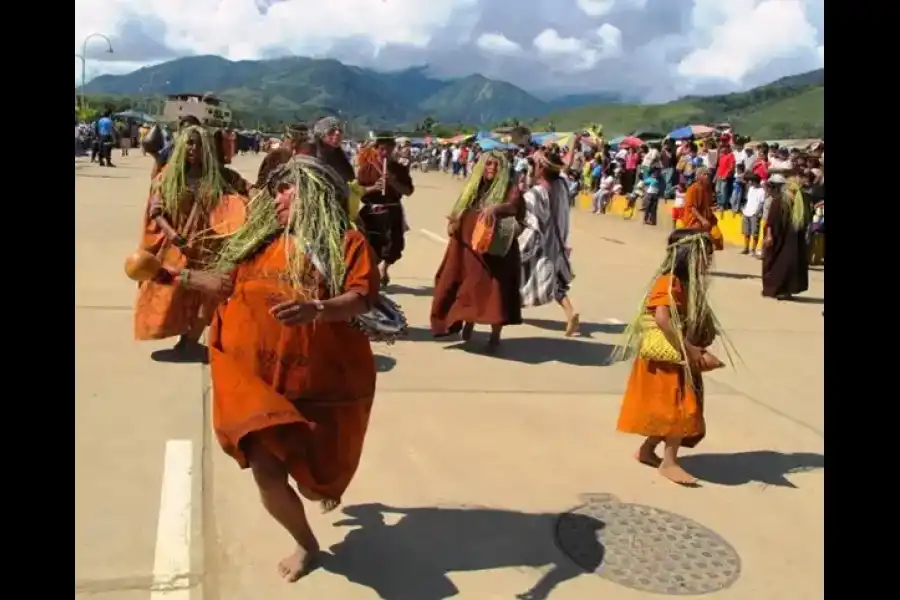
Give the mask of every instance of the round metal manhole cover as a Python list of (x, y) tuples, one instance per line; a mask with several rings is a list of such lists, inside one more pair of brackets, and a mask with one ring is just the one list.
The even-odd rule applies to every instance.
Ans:
[(556, 528), (556, 537), (559, 548), (580, 567), (618, 584), (645, 592), (670, 595), (700, 595), (724, 589), (735, 583), (740, 574), (741, 564), (739, 556), (733, 547), (715, 532), (683, 516), (649, 506), (622, 503), (612, 495), (598, 495), (589, 498), (586, 504), (559, 516)]

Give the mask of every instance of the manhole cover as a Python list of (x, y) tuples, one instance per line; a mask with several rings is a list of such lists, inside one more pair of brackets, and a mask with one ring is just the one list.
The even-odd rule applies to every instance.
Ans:
[(673, 595), (694, 595), (710, 593), (729, 587), (739, 577), (741, 565), (739, 556), (732, 546), (713, 531), (685, 517), (649, 506), (622, 503), (612, 495), (597, 495), (589, 498), (586, 504), (558, 517), (556, 532), (557, 544), (567, 556), (586, 571), (595, 573), (608, 580), (630, 588), (651, 593)]

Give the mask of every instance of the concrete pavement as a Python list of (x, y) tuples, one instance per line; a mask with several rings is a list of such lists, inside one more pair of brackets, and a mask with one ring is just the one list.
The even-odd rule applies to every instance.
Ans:
[[(605, 597), (626, 600), (701, 590), (718, 599), (806, 600), (823, 595), (823, 320), (820, 314), (825, 275), (814, 271), (806, 302), (782, 303), (760, 298), (759, 262), (732, 252), (717, 253), (715, 306), (744, 363), (734, 370), (720, 370), (707, 379), (709, 436), (696, 451), (686, 451), (685, 465), (706, 481), (698, 490), (671, 485), (631, 459), (638, 439), (615, 433), (615, 421), (629, 366), (605, 362), (660, 258), (666, 233), (613, 217), (574, 215), (574, 301), (582, 316), (583, 338), (563, 339), (560, 309), (554, 306), (526, 311), (527, 324), (507, 330), (504, 354), (489, 358), (450, 342), (434, 342), (427, 331), (431, 284), (443, 252), (444, 217), (460, 186), (439, 173), (416, 177), (417, 193), (406, 203), (411, 230), (404, 259), (394, 268), (391, 295), (404, 307), (412, 327), (409, 338), (393, 346), (375, 345), (381, 370), (377, 397), (362, 464), (340, 511), (312, 518), (323, 546), (334, 552), (322, 568), (295, 585), (281, 583), (274, 570), (278, 559), (291, 548), (289, 539), (264, 515), (250, 476), (209, 443), (204, 411), (205, 374), (200, 366), (155, 364), (148, 354), (159, 345), (132, 343), (130, 307), (135, 287), (123, 277), (121, 262), (134, 247), (148, 180), (149, 159), (131, 157), (114, 170), (76, 165), (76, 597), (102, 593), (109, 598), (169, 598), (185, 589), (192, 599), (277, 600), (297, 597), (402, 600)], [(189, 565), (166, 586), (159, 575), (155, 597), (149, 592), (158, 561), (161, 505), (167, 522), (179, 522), (171, 501), (178, 484), (163, 484), (163, 459), (170, 439), (193, 443)], [(599, 537), (580, 528), (594, 520), (557, 516), (582, 504), (606, 525)], [(239, 156), (235, 166), (247, 176), (255, 174), (257, 159)], [(583, 575), (566, 553), (600, 572)], [(697, 560), (667, 562), (696, 553)], [(163, 541), (163, 553), (178, 545)]]

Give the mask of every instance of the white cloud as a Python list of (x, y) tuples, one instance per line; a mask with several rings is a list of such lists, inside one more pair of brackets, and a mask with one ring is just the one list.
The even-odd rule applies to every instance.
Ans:
[(600, 17), (609, 13), (615, 7), (615, 0), (577, 0), (577, 7), (589, 17)]
[[(519, 0), (514, 18), (509, 18), (509, 5), (495, 0), (444, 0), (432, 3), (408, 0), (191, 0), (75, 0), (75, 52), (80, 54), (83, 38), (94, 31), (111, 36), (116, 54), (106, 55), (103, 40), (93, 40), (88, 47), (88, 78), (104, 73), (122, 73), (145, 65), (187, 55), (216, 54), (232, 60), (294, 55), (336, 58), (350, 64), (388, 70), (426, 64), (440, 76), (461, 76), (475, 71), (511, 81), (533, 91), (562, 88), (569, 91), (615, 90), (657, 99), (700, 90), (704, 92), (730, 91), (822, 65), (824, 60), (824, 0), (553, 0)], [(80, 78), (80, 65), (75, 60), (76, 83)], [(534, 40), (522, 45), (513, 40)]]
[(325, 54), (339, 41), (360, 37), (377, 49), (392, 43), (424, 48), (456, 12), (470, 10), (477, 0), (443, 0), (423, 10), (420, 0), (293, 0), (273, 3), (263, 15), (256, 3), (245, 0), (196, 0), (186, 3), (179, 0), (75, 0), (75, 47), (90, 31), (117, 33), (127, 20), (155, 19), (163, 23), (164, 37), (161, 42), (184, 53), (217, 54), (233, 59), (251, 59), (263, 57), (268, 49), (281, 48), (301, 54)]
[[(602, 17), (608, 15), (617, 10), (643, 10), (647, 5), (647, 0), (576, 0), (577, 7), (586, 15), (593, 18)], [(673, 2), (678, 0), (669, 0)]]
[(617, 56), (621, 53), (622, 33), (618, 28), (609, 24), (603, 24), (590, 36), (583, 38), (563, 37), (554, 29), (545, 29), (534, 38), (533, 44), (540, 55), (548, 61), (551, 66), (561, 71), (571, 71), (576, 72), (592, 69), (602, 60)]
[(479, 48), (489, 53), (494, 54), (512, 56), (520, 54), (523, 50), (519, 44), (509, 39), (501, 33), (484, 33), (477, 39), (476, 44)]
[[(677, 73), (688, 78), (725, 78), (739, 84), (745, 76), (775, 60), (803, 54), (813, 57), (820, 56), (816, 30), (806, 17), (803, 0), (731, 0), (725, 3), (714, 0), (695, 0), (692, 22), (699, 38), (706, 38), (701, 44), (683, 58), (678, 65)], [(810, 64), (810, 68), (820, 65)]]

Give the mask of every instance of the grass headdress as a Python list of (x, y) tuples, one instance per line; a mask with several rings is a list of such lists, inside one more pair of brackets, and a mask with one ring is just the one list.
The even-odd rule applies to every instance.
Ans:
[[(343, 249), (343, 237), (350, 225), (347, 213), (348, 185), (334, 170), (315, 157), (296, 155), (270, 173), (266, 185), (250, 199), (245, 224), (225, 240), (215, 262), (215, 270), (228, 271), (257, 251), (276, 234), (281, 233), (288, 238), (286, 245), (289, 283), (293, 289), (307, 297), (316, 297), (319, 289), (313, 289), (305, 276), (312, 260), (325, 279), (330, 294), (337, 295), (342, 289), (346, 272)], [(296, 198), (291, 206), (287, 225), (282, 227), (277, 218), (275, 197), (280, 187), (291, 186), (296, 190)]]
[[(154, 184), (153, 189), (162, 199), (163, 210), (166, 214), (173, 215), (179, 214), (181, 200), (185, 192), (193, 191), (194, 202), (200, 204), (201, 210), (208, 211), (217, 205), (226, 189), (227, 185), (222, 174), (214, 138), (207, 130), (199, 126), (188, 126), (179, 131), (174, 141), (171, 155), (159, 181)], [(192, 135), (199, 136), (201, 144), (200, 150), (201, 154), (202, 170), (196, 189), (192, 190), (187, 181), (187, 155), (188, 143)]]
[(783, 213), (790, 221), (792, 228), (796, 231), (803, 231), (808, 224), (807, 204), (803, 195), (799, 179), (791, 177), (783, 187), (782, 194), (782, 200), (786, 209)]
[[(677, 230), (670, 236), (665, 258), (654, 274), (646, 292), (642, 298), (640, 310), (625, 330), (623, 342), (617, 346), (612, 356), (613, 361), (623, 360), (638, 353), (646, 325), (646, 304), (648, 294), (660, 277), (670, 275), (667, 293), (670, 299), (672, 325), (683, 357), (687, 356), (686, 343), (698, 344), (698, 340), (707, 340), (710, 344), (715, 336), (721, 336), (729, 362), (734, 365), (733, 356), (738, 356), (708, 301), (708, 292), (710, 277), (707, 266), (712, 254), (712, 240), (708, 233), (697, 230)], [(680, 282), (684, 298), (683, 312), (675, 309), (677, 305), (674, 295), (673, 288), (676, 279)], [(691, 369), (685, 367), (686, 376), (693, 384)]]
[(493, 150), (482, 154), (460, 196), (456, 202), (450, 216), (456, 217), (470, 207), (476, 199), (486, 164), (492, 160), (497, 162), (497, 171), (486, 194), (484, 205), (489, 206), (499, 204), (505, 201), (508, 187), (510, 183), (510, 164), (505, 152)]

